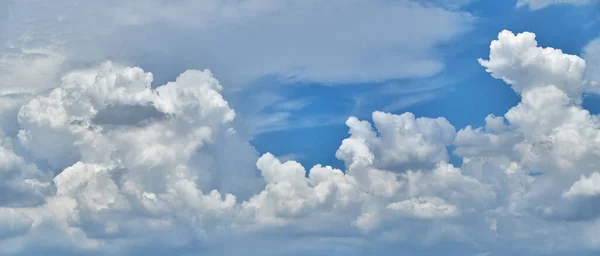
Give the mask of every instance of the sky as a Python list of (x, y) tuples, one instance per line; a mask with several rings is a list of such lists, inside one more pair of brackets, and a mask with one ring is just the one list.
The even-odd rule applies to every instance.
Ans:
[(475, 256), (520, 255), (598, 255), (600, 248), (600, 102), (600, 2), (595, 0), (302, 0), (179, 0), (85, 1), (0, 0), (0, 255), (464, 255)]

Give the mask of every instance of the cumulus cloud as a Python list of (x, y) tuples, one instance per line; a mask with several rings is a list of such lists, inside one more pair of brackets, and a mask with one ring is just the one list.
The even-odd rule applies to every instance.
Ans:
[(509, 156), (513, 154), (513, 147), (522, 139), (520, 134), (510, 131), (508, 126), (504, 117), (497, 117), (489, 114), (485, 119), (486, 124), (485, 127), (473, 128), (472, 126), (468, 126), (458, 132), (455, 139), (454, 144), (457, 147), (454, 153), (459, 156), (464, 157), (498, 156), (503, 154)]
[(573, 55), (565, 54), (559, 49), (539, 47), (535, 38), (535, 34), (528, 32), (521, 33), (516, 35), (509, 31), (505, 30), (499, 34), (498, 39), (493, 41), (490, 46), (490, 51), (489, 60), (478, 59), (479, 61), (493, 77), (500, 79), (511, 85), (517, 93), (522, 93), (535, 87), (550, 85), (554, 85), (570, 96), (575, 98), (581, 94), (584, 88), (583, 77), (585, 66), (585, 61), (580, 57)]
[[(465, 205), (461, 203), (462, 198), (480, 197), (488, 188), (447, 163), (447, 145), (453, 141), (456, 131), (445, 119), (417, 118), (411, 114), (396, 115), (379, 112), (374, 113), (375, 132), (366, 121), (350, 118), (347, 123), (353, 135), (343, 143), (338, 154), (348, 167), (346, 172), (326, 166), (316, 165), (307, 172), (303, 166), (293, 161), (282, 162), (271, 154), (262, 155), (254, 165), (257, 155), (248, 143), (237, 136), (233, 121), (236, 115), (221, 95), (222, 87), (209, 71), (190, 70), (183, 73), (173, 82), (152, 89), (153, 76), (139, 68), (124, 67), (108, 62), (96, 67), (73, 71), (62, 77), (60, 86), (36, 95), (16, 99), (6, 98), (7, 113), (18, 123), (5, 129), (4, 140), (18, 145), (19, 150), (5, 143), (2, 160), (15, 178), (6, 182), (13, 196), (21, 186), (28, 199), (38, 199), (38, 203), (28, 203), (22, 198), (13, 198), (1, 208), (7, 213), (4, 220), (12, 226), (2, 227), (10, 237), (1, 243), (12, 244), (10, 252), (37, 253), (30, 248), (60, 248), (92, 252), (123, 252), (142, 248), (153, 240), (165, 248), (190, 246), (197, 241), (219, 244), (221, 235), (274, 230), (293, 227), (293, 233), (319, 234), (328, 225), (332, 232), (344, 227), (357, 234), (381, 229), (380, 224), (395, 220), (397, 213), (407, 218), (432, 219), (457, 216)], [(63, 241), (36, 245), (40, 236), (51, 236)], [(445, 191), (466, 191), (470, 192), (446, 196)], [(173, 234), (171, 239), (160, 239), (164, 234)]]
[(588, 177), (582, 176), (580, 180), (577, 181), (562, 195), (566, 197), (587, 196), (594, 196), (600, 194), (600, 173), (594, 172)]
[[(431, 166), (439, 162), (448, 160), (447, 147), (454, 139), (456, 132), (455, 128), (444, 118), (431, 119), (427, 118), (417, 118), (411, 113), (405, 113), (400, 116), (382, 112), (374, 112), (372, 116), (377, 131), (373, 131), (369, 123), (353, 118), (348, 119), (346, 123), (350, 128), (351, 137), (343, 141), (337, 156), (347, 162), (358, 157), (364, 158), (378, 166), (393, 171), (402, 171), (410, 169), (419, 169), (427, 165)], [(357, 144), (361, 144), (361, 150), (357, 149)], [(370, 152), (361, 151), (368, 148)]]
[(297, 120), (291, 117), (293, 105), (281, 106), (276, 113), (265, 111), (247, 99), (256, 92), (256, 84), (268, 79), (270, 84), (316, 82), (326, 84), (371, 83), (396, 79), (428, 77), (438, 74), (445, 68), (442, 59), (434, 54), (440, 46), (455, 39), (470, 29), (474, 19), (470, 14), (457, 8), (467, 1), (380, 1), (354, 0), (344, 5), (324, 0), (297, 1), (249, 0), (224, 2), (219, 0), (197, 1), (186, 0), (172, 1), (154, 0), (143, 2), (104, 1), (100, 2), (88, 1), (74, 3), (68, 0), (52, 1), (29, 0), (25, 2), (17, 1), (3, 1), (0, 5), (0, 94), (30, 92), (53, 88), (63, 75), (74, 68), (89, 67), (108, 60), (132, 66), (139, 66), (155, 74), (155, 87), (188, 69), (211, 69), (226, 86), (224, 93), (242, 115), (235, 120), (251, 126), (246, 133), (254, 134), (300, 126), (307, 127), (317, 126), (332, 120), (330, 116)]
[(30, 93), (54, 87), (58, 75), (62, 71), (61, 66), (67, 57), (51, 50), (43, 49), (16, 49), (14, 45), (0, 51), (0, 86), (2, 94), (21, 93)]
[[(424, 245), (442, 249), (447, 243), (459, 245), (466, 256), (484, 252), (539, 254), (597, 249), (597, 231), (592, 230), (600, 210), (582, 207), (596, 199), (600, 148), (600, 120), (582, 107), (579, 100), (587, 85), (582, 83), (585, 63), (581, 58), (552, 49), (539, 47), (532, 33), (515, 34), (504, 30), (491, 45), (490, 60), (479, 60), (492, 76), (505, 81), (521, 96), (521, 102), (502, 116), (487, 116), (484, 127), (467, 127), (458, 131), (444, 118), (417, 117), (411, 113), (398, 114), (373, 112), (372, 122), (351, 117), (346, 120), (350, 135), (342, 141), (336, 155), (344, 164), (344, 170), (318, 165), (308, 168), (295, 161), (283, 161), (269, 153), (259, 156), (238, 130), (235, 120), (237, 115), (223, 96), (223, 87), (210, 71), (188, 70), (164, 85), (153, 86), (154, 76), (138, 67), (128, 67), (109, 62), (97, 66), (69, 71), (54, 88), (33, 93), (6, 94), (1, 97), (2, 139), (0, 143), (0, 192), (0, 254), (39, 255), (49, 252), (99, 254), (143, 254), (147, 252), (169, 252), (179, 255), (198, 253), (226, 255), (315, 253), (334, 250), (344, 254), (380, 250), (394, 245), (417, 253)], [(460, 167), (449, 163), (448, 146), (456, 146), (454, 153), (464, 158)], [(583, 234), (581, 238), (574, 239), (572, 233)]]

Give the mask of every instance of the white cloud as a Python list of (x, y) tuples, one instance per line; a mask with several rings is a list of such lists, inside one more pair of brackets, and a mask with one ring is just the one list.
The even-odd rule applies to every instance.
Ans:
[[(329, 226), (332, 232), (346, 224), (356, 223), (356, 228), (348, 227), (358, 236), (363, 229), (378, 230), (380, 225), (395, 219), (395, 212), (410, 217), (433, 219), (457, 215), (461, 210), (460, 200), (485, 193), (445, 196), (445, 191), (455, 191), (486, 189), (474, 180), (463, 176), (458, 169), (447, 164), (439, 164), (447, 159), (446, 145), (454, 139), (455, 129), (444, 119), (416, 118), (410, 113), (398, 116), (379, 112), (374, 113), (374, 121), (381, 138), (359, 121), (351, 118), (348, 123), (354, 135), (340, 147), (341, 155), (359, 151), (374, 152), (372, 162), (365, 162), (358, 156), (344, 159), (349, 168), (347, 173), (328, 167), (314, 166), (307, 177), (304, 167), (294, 161), (282, 162), (270, 154), (260, 157), (255, 168), (252, 163), (257, 156), (248, 143), (237, 138), (233, 124), (235, 114), (220, 94), (222, 88), (209, 71), (187, 70), (174, 81), (153, 89), (150, 85), (154, 76), (138, 68), (126, 68), (108, 62), (98, 67), (71, 72), (62, 78), (61, 86), (18, 102), (22, 107), (11, 112), (18, 128), (4, 138), (18, 144), (22, 149), (18, 151), (8, 147), (2, 161), (25, 161), (35, 163), (49, 174), (36, 176), (35, 184), (46, 184), (50, 189), (39, 191), (45, 200), (42, 204), (15, 207), (9, 204), (0, 209), (25, 217), (24, 226), (6, 230), (13, 233), (18, 242), (6, 240), (2, 242), (18, 245), (12, 249), (26, 253), (38, 240), (39, 235), (61, 239), (60, 243), (48, 241), (52, 246), (92, 252), (121, 252), (133, 249), (171, 233), (171, 238), (160, 242), (160, 246), (171, 247), (187, 246), (195, 241), (221, 241), (219, 236), (274, 229), (285, 234), (283, 227), (295, 227), (294, 232), (322, 232), (322, 227)], [(11, 184), (26, 183), (32, 178), (17, 176)], [(137, 117), (136, 121), (127, 122), (120, 115)], [(408, 145), (396, 147), (400, 140), (411, 140)], [(255, 169), (260, 170), (264, 181), (257, 179)], [(393, 151), (407, 155), (396, 159)], [(410, 166), (417, 169), (401, 176)], [(327, 223), (327, 219), (332, 222), (315, 227), (314, 222)], [(414, 155), (408, 147), (419, 149)], [(25, 175), (26, 169), (16, 168)], [(115, 245), (106, 239), (116, 239)], [(382, 141), (389, 138), (396, 143)], [(112, 114), (100, 117), (106, 111)]]
[(489, 60), (478, 59), (479, 61), (494, 78), (501, 79), (512, 86), (517, 93), (523, 93), (535, 87), (550, 85), (554, 85), (573, 98), (577, 98), (583, 91), (585, 84), (583, 81), (583, 75), (585, 67), (585, 61), (579, 57), (574, 55), (565, 54), (559, 49), (539, 47), (535, 38), (535, 34), (527, 32), (521, 33), (516, 35), (509, 31), (505, 30), (499, 33), (498, 40), (494, 40), (490, 46), (490, 51)]
[[(363, 158), (378, 167), (393, 171), (411, 169), (415, 170), (425, 167), (429, 167), (441, 161), (447, 161), (448, 157), (446, 146), (450, 144), (454, 139), (456, 132), (455, 128), (444, 118), (431, 119), (427, 118), (417, 118), (411, 113), (405, 113), (401, 115), (394, 115), (382, 112), (374, 112), (372, 117), (377, 131), (373, 131), (370, 124), (366, 122), (361, 122), (355, 118), (350, 118), (346, 123), (350, 128), (351, 138), (345, 139), (337, 154), (338, 158), (350, 163), (350, 159)], [(362, 152), (368, 147), (371, 152)]]
[[(139, 68), (124, 67), (109, 62), (90, 68), (73, 70), (60, 79), (60, 85), (34, 94), (8, 94), (1, 97), (2, 136), (0, 142), (0, 193), (11, 196), (0, 199), (0, 254), (42, 255), (50, 251), (95, 254), (143, 254), (149, 251), (179, 254), (200, 253), (223, 255), (270, 254), (320, 253), (333, 247), (346, 254), (362, 250), (398, 247), (408, 251), (430, 246), (442, 250), (447, 243), (460, 246), (467, 256), (482, 252), (541, 254), (596, 249), (598, 243), (592, 228), (600, 213), (596, 208), (585, 209), (582, 195), (596, 195), (600, 150), (600, 120), (581, 107), (579, 97), (587, 89), (582, 77), (585, 63), (581, 58), (552, 49), (538, 47), (532, 33), (516, 34), (504, 30), (492, 44), (490, 59), (480, 61), (494, 77), (508, 81), (521, 96), (521, 102), (501, 117), (487, 116), (485, 127), (456, 130), (445, 118), (415, 117), (412, 113), (396, 114), (373, 112), (372, 123), (348, 117), (349, 137), (342, 141), (336, 155), (344, 163), (345, 171), (317, 164), (308, 170), (296, 161), (283, 161), (268, 153), (259, 157), (247, 140), (237, 133), (236, 114), (222, 95), (223, 88), (210, 71), (187, 70), (171, 82), (152, 88), (153, 75)], [(465, 162), (460, 166), (449, 164), (447, 146), (453, 146)], [(530, 177), (528, 172), (542, 172), (540, 176)], [(130, 22), (149, 22), (135, 18)]]
[(485, 119), (486, 123), (485, 127), (475, 128), (468, 126), (458, 132), (454, 143), (457, 147), (454, 153), (462, 157), (488, 156), (490, 157), (502, 155), (512, 155), (513, 148), (518, 142), (522, 140), (521, 136), (517, 133), (511, 132), (506, 124), (504, 117), (498, 117), (489, 115)]
[(410, 215), (419, 218), (437, 218), (457, 215), (459, 214), (457, 209), (455, 206), (446, 204), (442, 199), (435, 197), (430, 198), (414, 198), (400, 202), (390, 204), (385, 208), (391, 209), (397, 212)]
[(54, 87), (57, 82), (57, 75), (62, 71), (61, 67), (66, 58), (61, 54), (45, 49), (16, 49), (12, 46), (0, 51), (0, 94), (22, 93), (26, 92), (30, 93)]
[[(5, 77), (24, 76), (27, 72), (35, 74), (32, 84), (48, 77), (53, 78), (54, 73), (81, 63), (95, 63), (107, 59), (136, 64), (158, 71), (161, 77), (172, 76), (190, 67), (203, 68), (210, 67), (231, 89), (266, 75), (276, 75), (287, 79), (333, 83), (373, 82), (399, 78), (428, 76), (437, 73), (444, 65), (430, 54), (437, 44), (450, 40), (468, 28), (472, 18), (468, 13), (445, 9), (443, 4), (425, 5), (406, 0), (398, 1), (377, 1), (355, 0), (345, 4), (319, 0), (297, 1), (250, 0), (227, 2), (212, 0), (199, 2), (186, 0), (174, 2), (158, 0), (139, 2), (105, 1), (101, 2), (41, 1), (34, 0), (25, 2), (9, 1), (3, 8), (8, 15), (3, 25), (3, 36), (0, 41), (10, 47), (1, 49), (2, 59), (13, 63), (10, 68), (0, 69)], [(32, 48), (53, 50), (53, 55), (29, 57), (24, 51)], [(13, 70), (20, 63), (25, 66), (37, 65), (25, 70)]]
[(600, 173), (594, 171), (589, 177), (581, 176), (581, 179), (576, 182), (562, 195), (566, 197), (589, 196), (594, 196), (600, 194)]
[(517, 7), (527, 6), (529, 9), (534, 10), (538, 10), (554, 4), (566, 4), (583, 5), (592, 3), (596, 0), (518, 0), (517, 3)]
[(586, 61), (586, 66), (585, 77), (590, 83), (590, 88), (587, 90), (598, 95), (600, 91), (600, 38), (596, 38), (587, 44), (584, 48), (582, 54), (583, 57)]

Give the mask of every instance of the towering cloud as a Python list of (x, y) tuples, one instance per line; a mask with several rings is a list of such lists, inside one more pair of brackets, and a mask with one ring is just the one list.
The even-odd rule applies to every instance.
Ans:
[(136, 64), (172, 76), (191, 67), (209, 67), (231, 87), (240, 87), (264, 76), (278, 76), (285, 79), (327, 83), (348, 83), (382, 81), (401, 78), (430, 76), (439, 72), (445, 67), (432, 53), (438, 45), (459, 36), (471, 26), (473, 18), (468, 13), (447, 8), (445, 4), (425, 4), (407, 0), (385, 1), (353, 0), (346, 5), (324, 0), (293, 1), (289, 0), (238, 0), (232, 1), (210, 0), (180, 0), (176, 2), (159, 0), (125, 2), (116, 0), (75, 2), (67, 0), (44, 1), (40, 0), (2, 1), (0, 8), (0, 84), (5, 90), (18, 91), (49, 87), (60, 72), (91, 63), (96, 64), (105, 59)]

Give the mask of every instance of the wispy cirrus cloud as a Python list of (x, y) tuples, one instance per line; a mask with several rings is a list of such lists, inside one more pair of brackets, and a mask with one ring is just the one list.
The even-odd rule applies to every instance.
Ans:
[(27, 53), (27, 49), (51, 47), (52, 51), (67, 58), (66, 66), (97, 62), (106, 59), (127, 63), (135, 63), (154, 71), (159, 79), (170, 77), (189, 67), (211, 68), (230, 89), (263, 76), (274, 75), (286, 79), (327, 83), (348, 83), (382, 81), (399, 78), (428, 76), (440, 71), (444, 64), (429, 52), (439, 44), (451, 40), (469, 28), (473, 18), (466, 12), (445, 9), (444, 5), (434, 4), (426, 5), (411, 1), (377, 1), (355, 0), (345, 4), (321, 0), (299, 1), (248, 0), (226, 2), (213, 0), (205, 1), (114, 1), (92, 2), (55, 1), (51, 2), (29, 0), (3, 2), (4, 11), (8, 14), (3, 23), (3, 48), (0, 52), (4, 57), (8, 48), (14, 49), (16, 59), (27, 58), (41, 58)]
[(596, 0), (517, 0), (517, 7), (527, 6), (529, 9), (533, 10), (537, 10), (542, 9), (551, 5), (560, 4), (566, 4), (583, 5), (590, 4), (596, 2)]

